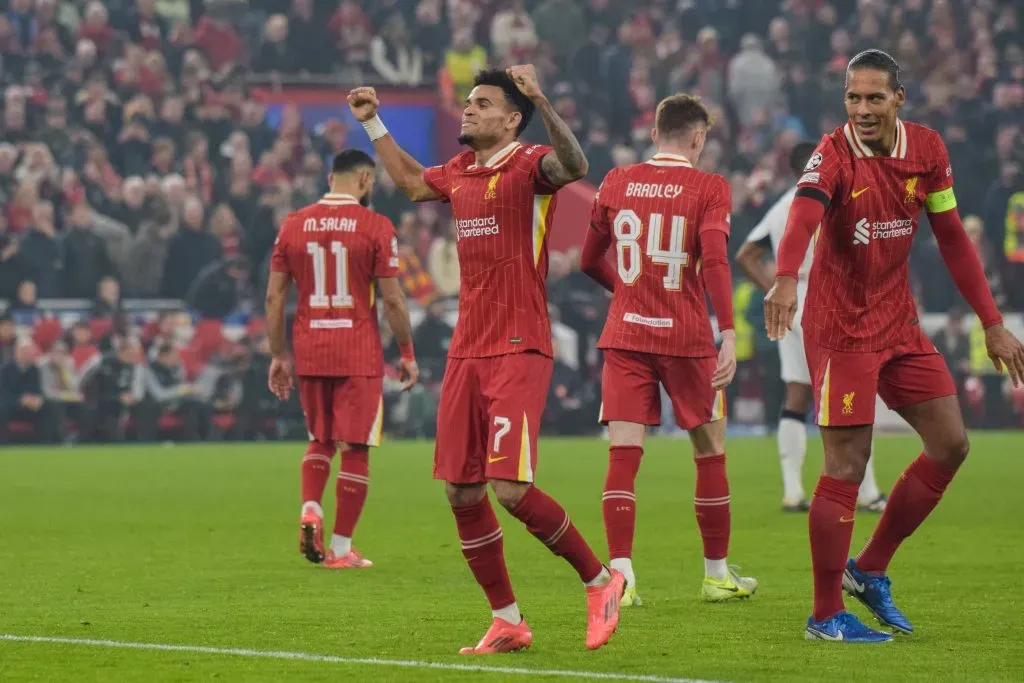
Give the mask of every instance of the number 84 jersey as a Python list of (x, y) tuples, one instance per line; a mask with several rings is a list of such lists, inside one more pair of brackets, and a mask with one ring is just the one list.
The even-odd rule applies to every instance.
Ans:
[(605, 178), (595, 199), (590, 229), (610, 237), (617, 274), (610, 310), (598, 347), (604, 349), (620, 349), (667, 356), (698, 357), (715, 356), (716, 351), (701, 273), (700, 235), (709, 230), (722, 230), (728, 235), (731, 194), (729, 184), (723, 177), (695, 170), (685, 157), (661, 153), (646, 162), (612, 170)]
[(389, 219), (363, 207), (352, 196), (327, 194), (318, 202), (289, 215), (280, 229), (271, 257), (270, 270), (287, 274), (295, 281), (298, 292), (298, 304), (293, 323), (293, 340), (296, 374), (303, 376), (382, 376), (383, 358), (375, 299), (374, 279), (398, 276), (398, 244), (394, 227)]

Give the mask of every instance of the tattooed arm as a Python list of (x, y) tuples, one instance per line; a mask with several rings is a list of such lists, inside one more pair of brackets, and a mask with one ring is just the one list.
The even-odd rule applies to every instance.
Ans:
[(514, 81), (521, 92), (533, 101), (542, 118), (555, 152), (545, 155), (541, 163), (541, 167), (546, 179), (553, 185), (563, 186), (586, 176), (589, 166), (580, 144), (569, 127), (556, 112), (540, 88), (533, 65), (519, 65), (508, 68), (507, 72)]

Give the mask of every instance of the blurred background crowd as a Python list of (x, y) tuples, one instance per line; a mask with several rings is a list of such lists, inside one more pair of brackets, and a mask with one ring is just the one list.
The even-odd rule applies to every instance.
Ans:
[[(549, 98), (578, 136), (590, 160), (589, 193), (609, 169), (645, 159), (657, 100), (677, 90), (698, 93), (712, 106), (718, 120), (699, 166), (730, 178), (733, 197), (731, 252), (793, 181), (785, 166), (796, 141), (815, 140), (841, 122), (845, 62), (861, 49), (880, 46), (900, 60), (909, 98), (902, 116), (938, 129), (950, 150), (961, 212), (1003, 310), (1024, 311), (1024, 4), (1010, 0), (168, 0), (0, 0), (0, 388), (0, 439), (282, 437), (302, 432), (299, 406), (274, 402), (264, 388), (267, 351), (260, 315), (268, 254), (283, 216), (325, 192), (325, 163), (345, 146), (367, 142), (338, 99), (335, 113), (316, 118), (289, 97), (296, 90), (339, 94), (358, 84), (426, 100), (443, 117), (457, 111), (475, 72), (486, 65), (535, 64)], [(415, 339), (426, 382), (411, 396), (390, 395), (389, 429), (398, 435), (431, 436), (433, 395), (443, 370), (459, 281), (454, 234), (444, 207), (410, 205), (382, 173), (374, 206), (393, 220), (401, 236), (401, 279), (414, 308)], [(578, 271), (578, 251), (587, 219), (581, 215), (569, 241), (552, 255), (549, 288), (558, 356), (547, 418), (549, 430), (568, 433), (594, 432), (601, 358), (593, 347), (607, 308), (607, 296)], [(929, 230), (916, 238), (911, 276), (922, 313), (929, 323), (959, 380), (974, 423), (998, 426), (1020, 423), (1024, 401), (990, 372), (976, 331), (942, 265)], [(741, 371), (730, 395), (735, 425), (773, 423), (780, 398), (776, 351), (763, 335), (760, 292), (737, 276), (735, 292)], [(535, 121), (524, 137), (544, 141), (543, 125)]]

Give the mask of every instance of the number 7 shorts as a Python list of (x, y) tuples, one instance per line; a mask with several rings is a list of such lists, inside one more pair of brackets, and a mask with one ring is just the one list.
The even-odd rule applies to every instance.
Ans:
[(552, 359), (538, 353), (527, 352), (486, 358), (449, 358), (440, 394), (433, 474), (435, 479), (464, 484), (481, 483), (491, 478), (532, 483), (537, 462), (537, 443), (553, 367)]

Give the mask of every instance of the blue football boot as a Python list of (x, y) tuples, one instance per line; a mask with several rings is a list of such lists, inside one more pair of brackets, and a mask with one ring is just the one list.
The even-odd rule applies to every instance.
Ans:
[(859, 600), (875, 617), (881, 624), (901, 633), (908, 634), (913, 633), (913, 627), (907, 618), (895, 605), (892, 598), (890, 586), (891, 582), (889, 576), (875, 576), (859, 571), (853, 558), (848, 560), (842, 581), (845, 591), (851, 596)]
[(805, 633), (806, 640), (815, 640), (852, 643), (874, 643), (889, 642), (894, 638), (891, 634), (873, 629), (863, 624), (855, 615), (845, 611), (837, 614), (829, 619), (815, 622), (812, 617), (808, 617)]

